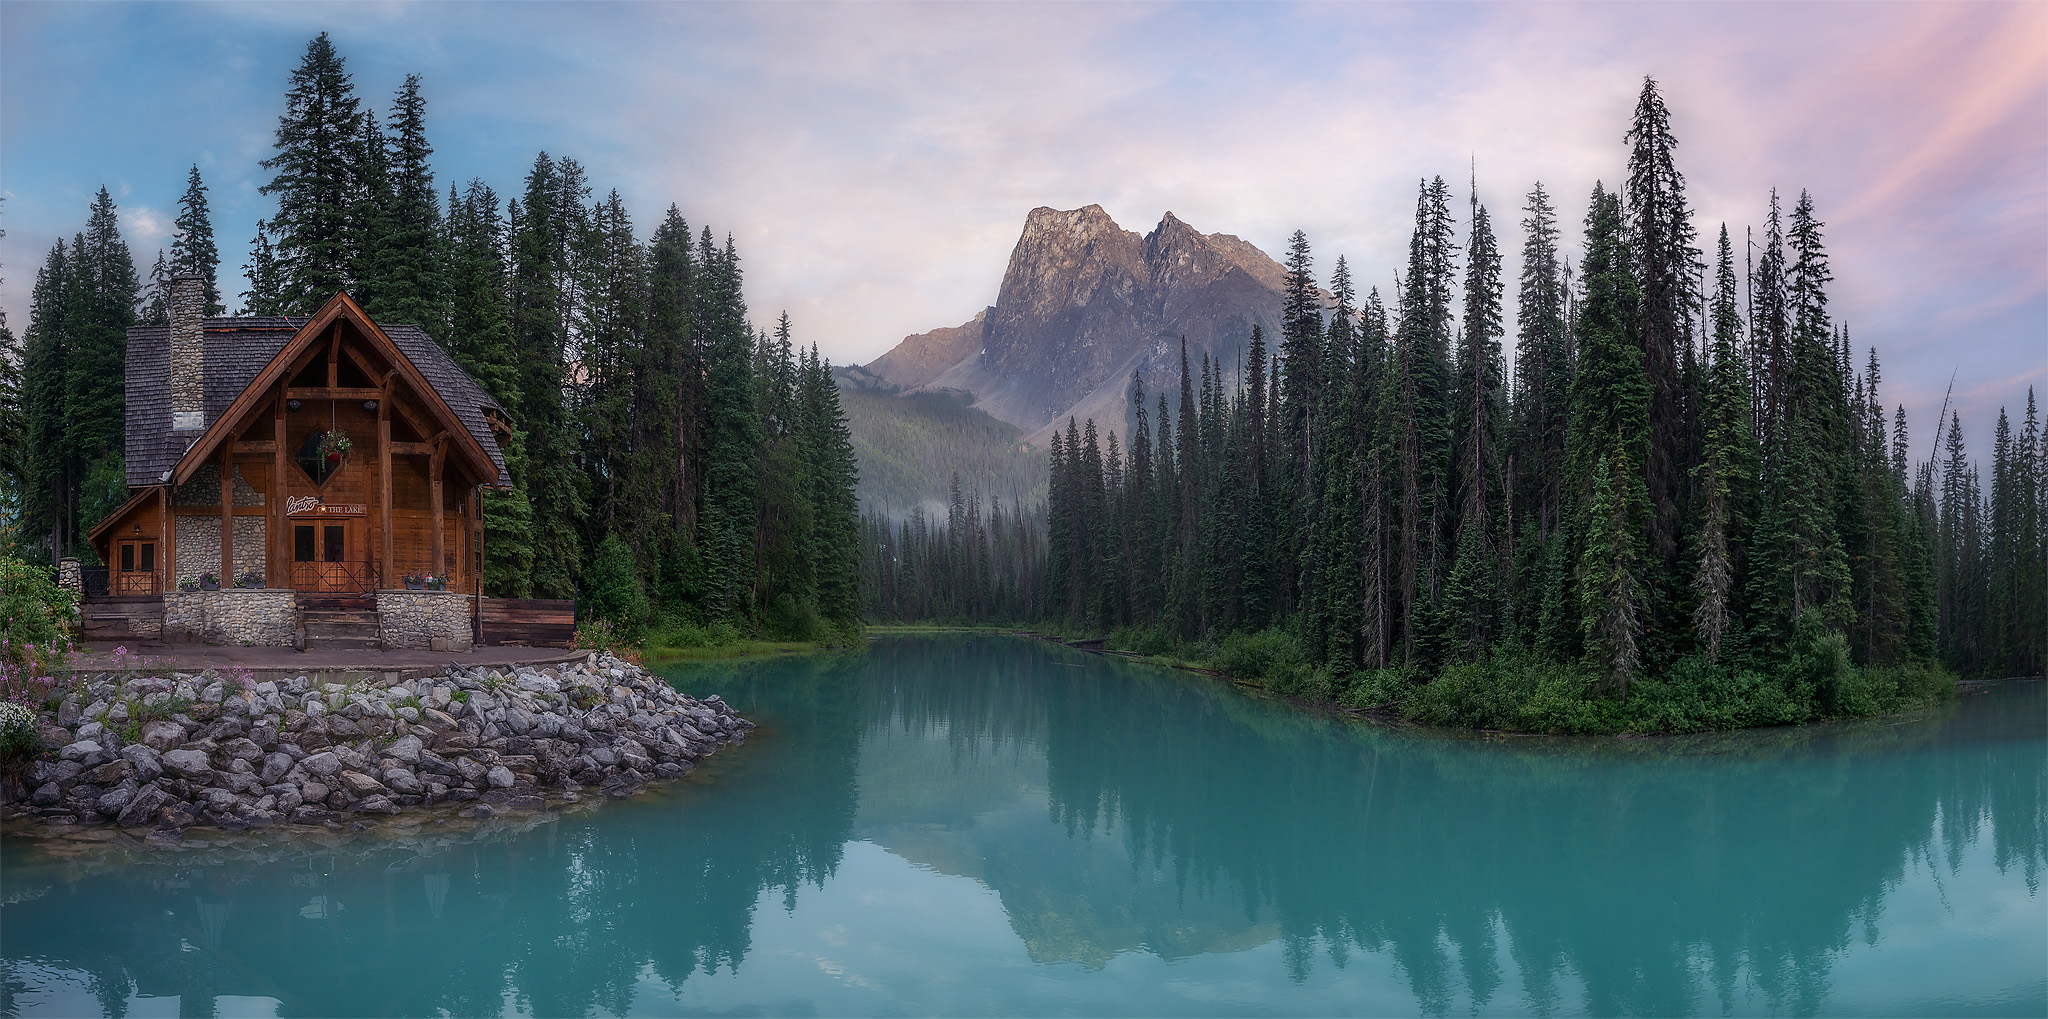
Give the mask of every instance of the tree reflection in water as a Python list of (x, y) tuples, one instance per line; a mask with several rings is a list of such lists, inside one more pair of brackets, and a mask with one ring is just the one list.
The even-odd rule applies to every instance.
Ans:
[(1300, 984), (1365, 952), (1393, 959), (1417, 1009), (1679, 1014), (1754, 1006), (1805, 1015), (1825, 1006), (1836, 957), (1853, 944), (1878, 940), (1886, 896), (1917, 866), (1953, 875), (1980, 842), (2035, 895), (2048, 851), (2042, 686), (1999, 691), (1995, 711), (1967, 701), (1922, 720), (1672, 741), (1483, 740), (1395, 730), (1306, 714), (1195, 677), (1097, 659), (1026, 640), (963, 637), (877, 640), (866, 655), (676, 673), (693, 692), (719, 691), (764, 728), (667, 792), (552, 821), (528, 832), (413, 851), (354, 847), (241, 866), (137, 865), (87, 870), (8, 844), (0, 1012), (12, 1015), (45, 973), (75, 972), (109, 1015), (123, 1015), (131, 995), (179, 995), (182, 1014), (205, 1015), (222, 995), (276, 997), (283, 1015), (630, 1012), (652, 983), (681, 998), (693, 976), (742, 968), (760, 903), (796, 910), (801, 889), (830, 882), (849, 840), (865, 839), (930, 870), (969, 877), (994, 891), (1029, 960), (1102, 969), (1124, 954), (1147, 953), (1171, 961), (1277, 943), (1286, 978)]

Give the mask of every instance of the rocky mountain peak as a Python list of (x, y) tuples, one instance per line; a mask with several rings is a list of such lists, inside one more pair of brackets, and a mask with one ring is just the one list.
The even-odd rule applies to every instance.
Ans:
[[(1277, 322), (1285, 270), (1253, 245), (1227, 234), (1204, 234), (1168, 211), (1146, 236), (1122, 228), (1097, 204), (1069, 210), (1040, 207), (1029, 212), (992, 307), (966, 325), (913, 336), (863, 370), (868, 377), (902, 387), (967, 391), (988, 414), (1034, 432), (1077, 411), (1121, 430), (1125, 388), (1135, 372), (1153, 389), (1178, 371), (1179, 339), (1185, 335), (1191, 349), (1230, 359), (1242, 346), (1255, 322), (1271, 330)], [(957, 364), (941, 368), (940, 361), (957, 355)]]

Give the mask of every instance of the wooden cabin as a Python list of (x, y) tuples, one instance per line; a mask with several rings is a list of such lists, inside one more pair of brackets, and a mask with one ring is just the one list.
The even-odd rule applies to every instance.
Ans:
[(376, 324), (344, 293), (337, 293), (312, 317), (200, 318), (200, 285), (195, 279), (173, 281), (172, 325), (129, 329), (127, 353), (126, 479), (132, 497), (90, 531), (90, 539), (106, 568), (85, 584), (87, 596), (118, 598), (178, 593), (180, 579), (211, 574), (221, 588), (250, 587), (306, 593), (359, 594), (402, 588), (409, 577), (438, 577), (449, 591), (480, 595), (483, 489), (509, 483), (498, 439), (510, 428), (505, 411), (418, 326)]

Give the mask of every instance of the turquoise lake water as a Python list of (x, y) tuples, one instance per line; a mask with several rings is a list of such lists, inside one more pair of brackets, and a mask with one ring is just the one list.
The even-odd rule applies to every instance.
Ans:
[(763, 727), (682, 783), (528, 828), (396, 845), (371, 839), (223, 863), (62, 860), (18, 839), (0, 848), (0, 1013), (28, 1015), (1404, 1015), (2048, 1015), (2048, 686), (2010, 683), (1937, 709), (1863, 723), (1679, 740), (1482, 739), (1387, 728), (1304, 712), (1195, 676), (1109, 660), (1021, 638), (963, 636), (881, 637), (862, 655), (671, 670), (679, 687), (723, 696)]

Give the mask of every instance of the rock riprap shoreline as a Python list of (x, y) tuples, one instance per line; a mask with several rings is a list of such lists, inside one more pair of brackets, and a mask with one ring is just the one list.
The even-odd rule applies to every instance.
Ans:
[(59, 748), (25, 770), (21, 799), (5, 806), (6, 816), (49, 825), (116, 825), (168, 838), (195, 824), (239, 831), (285, 824), (316, 825), (436, 806), (478, 817), (576, 802), (592, 792), (623, 798), (649, 782), (682, 777), (702, 758), (755, 728), (715, 695), (695, 700), (634, 664), (594, 653), (580, 662), (539, 667), (445, 669), (432, 678), (323, 682), (305, 677), (257, 683), (212, 673), (139, 679), (102, 675), (84, 683), (43, 719), (46, 744)]

